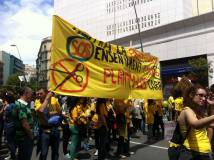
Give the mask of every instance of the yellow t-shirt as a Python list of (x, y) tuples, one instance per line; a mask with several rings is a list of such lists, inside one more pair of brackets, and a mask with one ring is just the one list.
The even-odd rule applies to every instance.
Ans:
[[(61, 108), (57, 98), (53, 97), (51, 97), (51, 101), (49, 105), (47, 106), (49, 110), (49, 113), (52, 114), (56, 114), (61, 112)], [(42, 126), (43, 124), (44, 126), (48, 125), (47, 122), (46, 118), (45, 118), (43, 113), (39, 112), (38, 113), (38, 118)], [(40, 108), (42, 104), (39, 99), (36, 99), (35, 102), (35, 109), (37, 112)], [(44, 131), (49, 133), (50, 131), (50, 129), (44, 129)]]
[(179, 97), (174, 100), (175, 108), (176, 111), (182, 111), (183, 107), (183, 100), (184, 102), (183, 97)]
[[(53, 112), (60, 113), (61, 112), (61, 108), (57, 98), (53, 97), (51, 97), (51, 102), (49, 106), (48, 104), (49, 111), (53, 113)], [(35, 105), (35, 109), (37, 112), (40, 108), (42, 104), (39, 99), (36, 99), (35, 102), (34, 107)]]
[(195, 129), (191, 128), (183, 145), (188, 149), (191, 150), (198, 152), (205, 153), (210, 153), (211, 151), (211, 145), (209, 139), (207, 135), (207, 129), (205, 128), (199, 129)]
[(144, 107), (145, 115), (145, 119), (147, 124), (153, 124), (154, 123), (154, 119), (155, 107), (154, 105), (149, 105), (151, 106), (145, 105)]
[(174, 100), (173, 96), (171, 96), (168, 98), (168, 102), (169, 106), (168, 105), (169, 109), (174, 109)]
[(103, 104), (102, 104), (98, 107), (100, 107), (100, 115), (103, 115), (107, 117), (108, 115), (107, 106)]

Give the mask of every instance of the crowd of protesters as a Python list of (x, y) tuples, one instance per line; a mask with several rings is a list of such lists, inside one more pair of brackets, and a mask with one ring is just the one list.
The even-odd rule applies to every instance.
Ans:
[[(192, 85), (184, 96), (181, 90), (175, 89), (171, 97), (170, 96), (167, 103), (162, 102), (162, 100), (155, 100), (151, 99), (145, 100), (139, 99), (123, 100), (96, 98), (61, 96), (52, 93), (43, 88), (41, 88), (34, 93), (29, 87), (22, 87), (19, 93), (14, 93), (10, 91), (1, 94), (0, 107), (0, 149), (4, 134), (4, 139), (10, 152), (9, 156), (5, 159), (31, 160), (31, 155), (34, 147), (40, 160), (46, 160), (49, 150), (49, 145), (51, 148), (51, 160), (59, 160), (60, 133), (62, 133), (63, 152), (66, 158), (73, 160), (78, 158), (77, 153), (81, 147), (88, 150), (94, 147), (95, 149), (94, 155), (100, 160), (106, 159), (113, 143), (118, 145), (115, 155), (120, 158), (125, 158), (135, 153), (130, 151), (130, 138), (139, 132), (146, 136), (149, 141), (164, 139), (164, 126), (163, 117), (168, 115), (168, 120), (173, 120), (177, 123), (176, 130), (180, 131), (184, 138), (182, 143), (170, 140), (169, 154), (170, 160), (174, 160), (173, 156), (179, 153), (185, 153), (180, 158), (184, 160), (194, 159), (194, 157), (202, 157), (199, 159), (210, 159), (212, 148), (211, 142), (213, 133), (212, 129), (207, 128), (214, 126), (213, 107), (214, 103), (214, 86), (211, 87), (209, 91), (198, 85)], [(95, 145), (93, 146), (88, 142), (94, 138)], [(175, 149), (182, 145), (182, 149), (179, 148), (179, 152)]]
[[(10, 151), (9, 159), (15, 159), (24, 160), (31, 159), (32, 152), (36, 141), (36, 145), (35, 148), (40, 160), (46, 160), (47, 158), (49, 146), (51, 147), (51, 159), (55, 160), (59, 159), (59, 155), (60, 133), (62, 132), (63, 153), (67, 159), (76, 159), (79, 148), (84, 147), (87, 151), (93, 146), (88, 144), (90, 139), (94, 138), (95, 145), (94, 146), (96, 150), (94, 154), (99, 159), (105, 159), (108, 155), (112, 144), (117, 144), (117, 149), (115, 156), (122, 158), (135, 154), (130, 151), (129, 145), (130, 137), (139, 132), (146, 134), (146, 130), (148, 130), (148, 139), (156, 138), (160, 138), (160, 132), (162, 139), (164, 131), (162, 118), (163, 112), (161, 101), (149, 100), (119, 100), (99, 98), (74, 97), (64, 96), (57, 96), (43, 88), (40, 89), (34, 93), (29, 87), (23, 87), (18, 94), (10, 91), (2, 93), (1, 100), (0, 118), (1, 126), (1, 141), (4, 133), (4, 139)], [(158, 130), (161, 126), (162, 131)]]

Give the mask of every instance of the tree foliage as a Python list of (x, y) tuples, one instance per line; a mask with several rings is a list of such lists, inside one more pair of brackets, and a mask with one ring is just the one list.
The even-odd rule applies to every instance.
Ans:
[(208, 83), (208, 79), (210, 75), (209, 74), (211, 63), (208, 63), (207, 59), (202, 57), (194, 59), (188, 61), (188, 63), (192, 68), (190, 75), (194, 77), (196, 77), (197, 81), (198, 82), (202, 84), (203, 84), (207, 85)]
[(9, 90), (15, 92), (13, 93), (17, 93), (19, 91), (20, 87), (27, 86), (31, 88), (32, 88), (33, 91), (36, 91), (38, 89), (38, 85), (36, 84), (38, 84), (36, 78), (32, 78), (31, 77), (30, 82), (23, 82), (23, 81), (21, 82), (18, 77), (18, 76), (22, 75), (19, 73), (15, 73), (17, 74), (13, 74), (9, 76), (7, 81), (5, 85), (0, 86), (0, 92), (3, 93), (4, 93), (4, 92)]

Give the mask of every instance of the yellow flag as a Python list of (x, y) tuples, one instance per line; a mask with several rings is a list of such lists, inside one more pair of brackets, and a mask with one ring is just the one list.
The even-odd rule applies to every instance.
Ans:
[(57, 16), (53, 16), (52, 46), (51, 55), (50, 84), (50, 90), (56, 93), (64, 95), (107, 98), (125, 99), (130, 98), (161, 99), (162, 95), (159, 64), (158, 58), (141, 52), (137, 50), (120, 46), (109, 44), (93, 38), (84, 32)]

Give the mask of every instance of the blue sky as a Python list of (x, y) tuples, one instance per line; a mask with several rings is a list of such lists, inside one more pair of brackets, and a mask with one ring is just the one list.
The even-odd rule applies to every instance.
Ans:
[(51, 36), (52, 23), (53, 7), (53, 0), (0, 0), (0, 50), (4, 50), (17, 57), (19, 57), (16, 48), (9, 45), (16, 44), (20, 52), (22, 59), (25, 64), (35, 64), (35, 63), (41, 42), (42, 39), (48, 36)]

